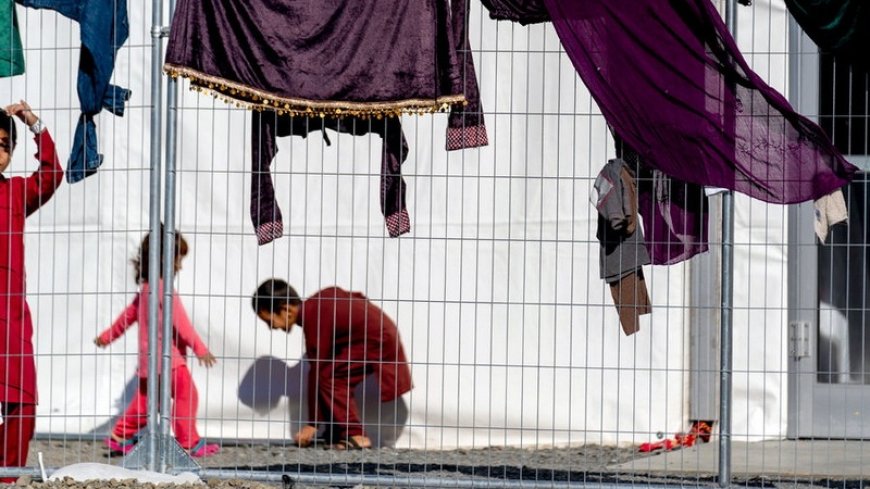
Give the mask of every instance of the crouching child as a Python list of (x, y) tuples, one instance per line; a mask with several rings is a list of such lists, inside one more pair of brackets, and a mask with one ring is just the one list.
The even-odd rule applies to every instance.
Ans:
[(344, 450), (370, 448), (372, 444), (361, 423), (354, 393), (355, 388), (369, 375), (374, 374), (380, 388), (380, 400), (389, 403), (412, 389), (411, 373), (396, 325), (383, 311), (358, 292), (350, 292), (337, 287), (330, 287), (320, 291), (303, 301), (289, 284), (280, 280), (270, 279), (260, 285), (252, 299), (252, 305), (259, 318), (272, 329), (290, 333), (295, 325), (299, 325), (303, 332), (309, 369), (307, 396), (309, 421), (294, 436), (296, 443), (303, 447), (311, 444), (323, 428), (322, 436), (333, 449)]

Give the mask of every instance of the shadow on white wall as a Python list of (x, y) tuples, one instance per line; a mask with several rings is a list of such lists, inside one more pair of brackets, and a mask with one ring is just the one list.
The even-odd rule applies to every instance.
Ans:
[[(238, 389), (239, 400), (260, 415), (266, 415), (273, 412), (281, 402), (282, 398), (287, 398), (289, 409), (290, 432), (294, 433), (300, 428), (303, 421), (308, 418), (306, 397), (308, 366), (306, 362), (300, 361), (291, 366), (284, 360), (271, 356), (262, 356), (255, 361), (244, 375)], [(355, 393), (364, 427), (374, 445), (393, 447), (402, 433), (409, 418), (409, 409), (406, 401), (402, 398), (386, 403), (380, 403), (380, 389), (374, 376), (370, 376), (356, 388)]]

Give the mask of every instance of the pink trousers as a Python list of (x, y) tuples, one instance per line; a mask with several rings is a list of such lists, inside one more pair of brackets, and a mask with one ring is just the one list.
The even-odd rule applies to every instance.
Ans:
[[(171, 418), (173, 430), (176, 438), (182, 448), (189, 449), (195, 446), (199, 442), (200, 438), (196, 428), (196, 415), (198, 407), (198, 394), (189, 370), (186, 366), (180, 366), (172, 370), (172, 378), (171, 395), (173, 400)], [(126, 440), (136, 435), (147, 423), (147, 378), (140, 378), (139, 388), (126, 410), (116, 423), (113, 429), (113, 435)]]

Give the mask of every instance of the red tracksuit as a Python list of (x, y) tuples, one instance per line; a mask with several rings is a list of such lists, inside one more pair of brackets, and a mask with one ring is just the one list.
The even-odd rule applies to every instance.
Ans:
[(379, 384), (382, 402), (390, 402), (412, 389), (411, 373), (396, 325), (382, 310), (370, 302), (363, 294), (332, 287), (320, 291), (303, 302), (300, 313), (300, 322), (305, 338), (307, 359), (310, 363), (308, 386), (309, 417), (315, 426), (324, 425), (328, 426), (328, 436), (336, 440), (364, 434), (353, 391), (369, 374), (374, 374)]
[[(0, 175), (0, 403), (2, 407), (3, 423), (0, 427), (0, 467), (25, 467), (30, 443), (35, 427), (35, 408), (37, 401), (37, 388), (34, 350), (32, 342), (33, 328), (30, 311), (25, 299), (26, 286), (25, 281), (24, 240), (25, 219), (34, 212), (51, 197), (63, 180), (63, 171), (56, 156), (54, 144), (46, 129), (34, 137), (37, 147), (36, 159), (40, 162), (39, 169), (29, 177), (16, 177), (10, 178)], [(0, 478), (0, 482), (11, 482), (15, 479)]]
[[(171, 350), (172, 354), (172, 375), (171, 394), (173, 401), (171, 417), (175, 436), (181, 446), (187, 450), (193, 447), (201, 440), (196, 428), (196, 415), (198, 407), (198, 393), (185, 360), (189, 346), (198, 357), (209, 353), (208, 349), (195, 330), (177, 293), (173, 292), (173, 334)], [(100, 335), (101, 340), (107, 344), (118, 338), (135, 323), (139, 322), (139, 388), (126, 410), (118, 420), (113, 429), (113, 434), (123, 439), (130, 439), (140, 431), (147, 423), (147, 385), (149, 349), (148, 334), (148, 309), (149, 283), (141, 283), (140, 290), (133, 301), (115, 321), (112, 326)], [(162, 306), (163, 288), (162, 281), (159, 288), (160, 304), (160, 324), (162, 325)], [(162, 326), (158, 329), (158, 339), (162, 342)], [(162, 358), (158, 365), (162, 368)]]

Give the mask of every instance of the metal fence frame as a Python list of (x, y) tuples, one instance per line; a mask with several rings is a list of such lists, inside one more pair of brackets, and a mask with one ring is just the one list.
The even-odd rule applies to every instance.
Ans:
[[(480, 489), (560, 488), (619, 489), (635, 486), (639, 483), (618, 483), (509, 480), (447, 479), (433, 477), (412, 477), (305, 473), (283, 474), (250, 471), (201, 469), (177, 443), (170, 432), (171, 386), (169, 382), (159, 382), (158, 368), (161, 361), (163, 371), (171, 370), (171, 345), (164, 341), (162, 351), (158, 351), (158, 328), (149, 328), (148, 392), (159, 392), (160, 396), (148, 396), (148, 431), (132, 453), (125, 457), (123, 466), (130, 468), (141, 468), (164, 473), (175, 473), (192, 470), (204, 477), (221, 478), (242, 478), (291, 484), (296, 482), (315, 485), (348, 486), (365, 485), (416, 488)], [(169, 28), (164, 21), (163, 10), (167, 3), (170, 12), (174, 12), (175, 0), (153, 0), (151, 36), (151, 116), (149, 228), (151, 232), (149, 263), (149, 276), (158, 276), (160, 263), (160, 238), (166, 245), (163, 250), (163, 277), (168, 284), (174, 280), (174, 260), (176, 193), (175, 187), (178, 125), (178, 80), (168, 77), (164, 92), (162, 63), (164, 38), (168, 36)], [(730, 191), (722, 195), (722, 253), (720, 310), (721, 324), (720, 358), (719, 449), (718, 486), (731, 487), (732, 338), (734, 246), (734, 197)], [(162, 334), (165, 339), (172, 335), (172, 287), (163, 289)], [(17, 468), (0, 468), (0, 475), (44, 477), (55, 469)], [(149, 296), (148, 315), (150, 324), (159, 324), (159, 288), (152, 287)], [(736, 36), (737, 0), (725, 0), (725, 20), (732, 34)], [(654, 485), (663, 489), (687, 486)], [(163, 207), (163, 233), (161, 237), (161, 203)], [(165, 154), (160, 154), (165, 140)], [(166, 120), (165, 135), (163, 125), (164, 116)]]
[[(733, 314), (734, 224), (734, 197), (731, 191), (722, 194), (722, 240), (720, 349), (719, 464), (718, 483), (721, 488), (731, 485), (731, 430)], [(177, 138), (177, 80), (170, 78), (165, 102), (167, 113), (166, 144), (166, 158), (164, 192), (165, 229), (163, 239), (167, 245), (164, 250), (164, 276), (169, 283), (173, 279), (175, 188), (175, 162)], [(480, 487), (485, 488), (542, 487), (573, 487), (571, 483), (517, 481), (514, 485), (504, 481), (488, 483), (473, 480), (448, 482), (440, 479), (383, 477), (340, 475), (317, 475), (295, 474), (299, 481), (314, 484), (345, 485), (389, 485), (401, 487)], [(169, 429), (170, 384), (165, 382), (160, 386), (161, 398), (160, 408), (164, 414), (160, 421), (159, 433), (151, 421), (158, 419), (156, 396), (149, 397), (149, 421), (148, 436), (153, 442), (145, 446), (150, 449), (145, 467), (163, 472), (175, 467), (186, 467), (193, 463), (186, 454), (178, 456)], [(159, 203), (159, 149), (160, 124), (161, 108), (155, 103), (152, 114), (152, 134), (158, 134), (158, 141), (152, 143), (151, 227), (152, 231), (151, 261), (152, 273), (156, 273), (157, 264), (155, 239), (160, 228)], [(159, 32), (155, 39), (152, 63), (154, 100), (162, 101), (162, 38), (169, 29), (162, 25), (162, 0), (155, 0), (152, 34)], [(171, 288), (164, 289), (163, 330), (164, 339), (172, 334), (172, 309)], [(149, 391), (153, 393), (152, 384), (157, 382), (157, 347), (156, 328), (151, 328), (151, 355), (149, 366)], [(737, 0), (725, 0), (725, 21), (732, 35), (737, 36)], [(157, 314), (157, 291), (152, 288), (149, 306), (149, 322), (154, 325)], [(237, 471), (201, 470), (202, 475), (216, 477), (237, 477), (243, 474)], [(164, 372), (170, 367), (171, 358), (169, 344), (165, 341), (162, 354)], [(254, 478), (264, 480), (277, 480), (278, 476), (267, 474), (252, 474)], [(582, 484), (583, 487), (612, 487), (607, 484), (593, 485)], [(174, 12), (175, 0), (168, 0), (170, 12)], [(154, 453), (159, 445), (161, 453)]]

